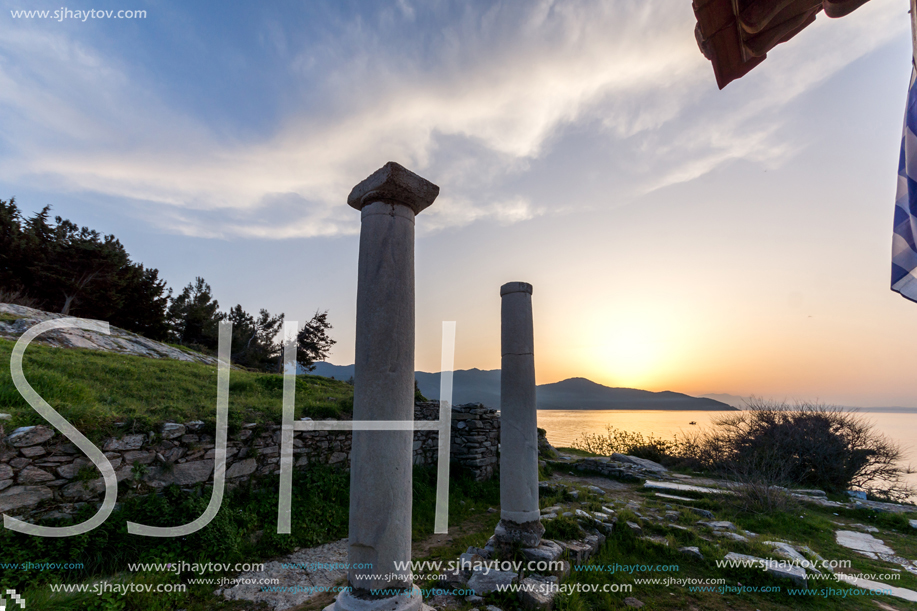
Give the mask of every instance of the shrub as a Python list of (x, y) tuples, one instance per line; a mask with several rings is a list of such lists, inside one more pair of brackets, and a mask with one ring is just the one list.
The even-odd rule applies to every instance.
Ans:
[(838, 408), (809, 403), (794, 405), (752, 400), (747, 410), (731, 413), (714, 420), (714, 426), (704, 437), (697, 456), (702, 463), (747, 484), (810, 486), (830, 492), (841, 492), (853, 486), (880, 493), (887, 497), (903, 499), (912, 494), (903, 477), (911, 471), (899, 464), (904, 454), (899, 446), (880, 433), (860, 414), (842, 411)]
[(679, 440), (677, 434), (670, 440), (657, 437), (652, 434), (646, 437), (639, 433), (620, 430), (607, 424), (605, 435), (594, 433), (584, 433), (573, 444), (573, 448), (604, 456), (609, 456), (614, 453), (618, 453), (630, 455), (669, 465), (684, 462), (694, 457), (696, 441), (689, 438)]
[(0, 303), (18, 305), (38, 309), (41, 305), (41, 301), (31, 297), (25, 293), (17, 289), (10, 289), (0, 288)]
[(863, 489), (875, 497), (891, 500), (906, 500), (915, 493), (904, 478), (913, 471), (901, 464), (903, 453), (901, 447), (874, 429), (871, 423), (860, 414), (814, 403), (773, 403), (752, 399), (743, 411), (731, 412), (714, 419), (712, 427), (669, 440), (606, 427), (607, 435), (585, 433), (574, 444), (574, 448), (605, 456), (618, 452), (656, 461), (665, 465), (698, 468), (716, 472), (738, 483), (746, 506), (768, 511), (786, 506), (789, 499), (783, 487), (815, 487), (835, 494), (853, 487)]

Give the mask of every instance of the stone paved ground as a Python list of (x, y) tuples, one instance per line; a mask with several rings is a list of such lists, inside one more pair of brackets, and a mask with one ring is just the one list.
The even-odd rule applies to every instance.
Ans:
[[(327, 591), (345, 578), (347, 572), (343, 567), (347, 561), (347, 539), (337, 541), (312, 548), (301, 549), (285, 557), (265, 563), (263, 571), (241, 573), (237, 576), (238, 584), (231, 587), (217, 590), (214, 594), (228, 600), (245, 600), (268, 603), (274, 611), (282, 611), (300, 606), (313, 597)], [(273, 591), (262, 591), (265, 587), (277, 589)]]

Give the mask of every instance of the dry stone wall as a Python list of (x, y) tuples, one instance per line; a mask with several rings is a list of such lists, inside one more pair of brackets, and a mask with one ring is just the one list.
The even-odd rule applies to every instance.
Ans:
[[(451, 443), (451, 461), (458, 464), (472, 472), (476, 480), (481, 481), (489, 479), (493, 476), (499, 461), (498, 454), (500, 435), (500, 420), (498, 411), (479, 404), (467, 404), (452, 407)], [(431, 431), (417, 431), (414, 436), (414, 464), (435, 464), (438, 450), (438, 433)], [(439, 416), (439, 402), (429, 402), (415, 404), (415, 420), (436, 420)]]
[[(87, 503), (100, 503), (104, 492), (104, 484), (96, 469), (82, 452), (51, 427), (44, 426), (22, 427), (5, 436), (0, 424), (0, 512), (21, 518), (64, 517), (74, 513)], [(148, 494), (174, 483), (184, 488), (213, 481), (215, 446), (213, 436), (205, 432), (204, 422), (166, 423), (156, 432), (106, 439), (100, 447), (114, 468), (119, 482), (125, 482), (130, 494)], [(453, 407), (451, 461), (471, 471), (479, 481), (492, 477), (498, 463), (499, 415), (496, 410), (476, 404)], [(279, 473), (281, 426), (251, 423), (229, 438), (227, 444), (226, 486), (236, 485), (254, 476)], [(294, 465), (300, 468), (310, 464), (336, 465), (349, 470), (351, 436), (349, 432), (325, 431), (296, 431), (294, 437)], [(414, 435), (414, 464), (435, 464), (438, 451), (438, 433), (431, 431), (417, 431)], [(415, 420), (437, 420), (439, 415), (439, 403), (429, 402), (415, 405)]]

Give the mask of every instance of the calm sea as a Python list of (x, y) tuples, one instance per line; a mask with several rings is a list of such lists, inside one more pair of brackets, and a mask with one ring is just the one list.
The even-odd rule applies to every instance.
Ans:
[[(711, 419), (731, 412), (689, 411), (598, 410), (538, 410), (538, 426), (546, 430), (548, 439), (554, 447), (569, 447), (584, 433), (605, 433), (607, 424), (617, 429), (665, 438), (710, 425)], [(917, 414), (870, 412), (859, 414), (874, 424), (874, 428), (905, 448), (907, 462), (917, 467)], [(917, 474), (909, 476), (911, 483), (917, 487)]]

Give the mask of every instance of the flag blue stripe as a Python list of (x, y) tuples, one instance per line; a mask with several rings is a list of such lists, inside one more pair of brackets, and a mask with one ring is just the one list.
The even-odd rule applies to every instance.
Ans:
[(906, 107), (898, 174), (903, 180), (899, 180), (899, 191), (896, 195), (896, 201), (893, 225), (893, 247), (891, 288), (910, 300), (917, 301), (917, 222), (917, 102), (917, 68), (913, 66)]

